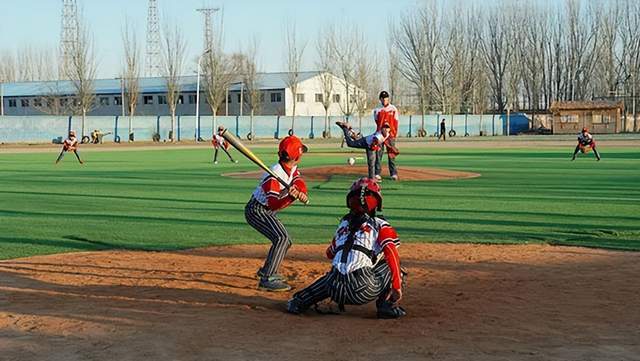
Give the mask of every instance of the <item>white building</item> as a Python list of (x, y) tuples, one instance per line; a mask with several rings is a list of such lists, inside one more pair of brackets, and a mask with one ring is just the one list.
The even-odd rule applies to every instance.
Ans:
[[(23, 115), (41, 115), (47, 113), (46, 101), (51, 101), (54, 92), (58, 102), (71, 105), (74, 94), (73, 85), (68, 81), (52, 81), (50, 82), (28, 82), (0, 84), (0, 114), (16, 116)], [(294, 95), (287, 85), (288, 73), (284, 72), (258, 74), (258, 83), (261, 93), (261, 105), (255, 115), (275, 115), (292, 116)], [(322, 77), (319, 71), (300, 72), (296, 100), (296, 116), (324, 116)], [(140, 78), (140, 94), (135, 115), (169, 115), (169, 109), (166, 103), (166, 86), (163, 77)], [(120, 115), (122, 111), (121, 81), (117, 79), (99, 79), (94, 82), (96, 100), (94, 109), (88, 114), (101, 116)], [(228, 91), (227, 102), (221, 105), (218, 115), (248, 115), (250, 110), (246, 103), (245, 86), (239, 81), (235, 81)], [(196, 76), (186, 76), (181, 79), (182, 88), (176, 115), (194, 115), (196, 104)], [(332, 82), (331, 103), (328, 110), (330, 116), (342, 115), (347, 109), (345, 83), (341, 78), (331, 75)], [(206, 101), (203, 79), (201, 78), (200, 115), (210, 115), (211, 111)], [(358, 91), (351, 90), (349, 109), (354, 109), (353, 96)], [(242, 93), (245, 97), (245, 102), (241, 98)]]

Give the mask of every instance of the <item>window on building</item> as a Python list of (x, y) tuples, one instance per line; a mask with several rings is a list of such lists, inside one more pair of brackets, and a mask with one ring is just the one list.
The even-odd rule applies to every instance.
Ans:
[(51, 109), (54, 107), (54, 99), (50, 98), (48, 99), (47, 99), (46, 103), (48, 108)]
[(167, 97), (164, 95), (159, 95), (158, 98), (158, 104), (164, 105), (167, 104)]
[(179, 95), (178, 98), (177, 104), (184, 104), (184, 99), (183, 95)]
[(320, 103), (324, 102), (323, 101), (323, 94), (319, 93), (316, 93), (315, 96), (315, 102)]
[(281, 102), (282, 100), (280, 91), (276, 93), (271, 93), (271, 101), (272, 103), (277, 102)]
[(296, 102), (304, 103), (305, 101), (305, 94), (303, 93), (299, 93), (297, 94), (296, 95)]
[(144, 96), (143, 97), (143, 103), (146, 105), (150, 105), (154, 104), (153, 98), (154, 97), (150, 95), (146, 95)]
[(196, 102), (196, 95), (194, 94), (190, 94), (188, 97), (189, 104), (195, 104)]
[(241, 95), (239, 92), (237, 95), (237, 102), (240, 103), (241, 101)]
[(14, 99), (9, 99), (8, 102), (8, 106), (11, 107), (16, 107), (17, 105), (17, 101)]
[(33, 101), (34, 108), (35, 107), (42, 107), (42, 99), (40, 98), (35, 98)]
[(578, 123), (579, 121), (579, 116), (577, 115), (564, 115), (560, 117), (560, 122), (563, 123)]
[(265, 99), (264, 93), (261, 92), (260, 94), (260, 98), (259, 98), (261, 103), (264, 103), (264, 97)]
[(99, 101), (101, 106), (108, 106), (109, 104), (109, 98), (107, 97), (100, 97)]
[(114, 105), (122, 105), (122, 100), (121, 96), (115, 96), (114, 99)]
[(335, 103), (339, 103), (340, 101), (340, 94), (334, 94), (333, 97), (333, 102)]
[(610, 122), (611, 118), (609, 114), (593, 114), (592, 117), (592, 123), (597, 124), (606, 124)]
[(231, 94), (228, 94), (228, 98), (227, 101), (229, 104), (232, 103), (232, 98)]
[(29, 99), (21, 99), (21, 106), (24, 107), (29, 107), (30, 104)]
[(67, 106), (68, 103), (68, 99), (66, 98), (60, 98), (59, 102), (61, 107), (63, 107)]

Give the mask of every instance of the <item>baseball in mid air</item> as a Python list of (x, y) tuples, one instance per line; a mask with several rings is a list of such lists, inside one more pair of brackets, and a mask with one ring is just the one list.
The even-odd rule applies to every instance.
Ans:
[(347, 163), (350, 165), (354, 165), (356, 161), (357, 160), (353, 157), (349, 157), (351, 158), (348, 158)]

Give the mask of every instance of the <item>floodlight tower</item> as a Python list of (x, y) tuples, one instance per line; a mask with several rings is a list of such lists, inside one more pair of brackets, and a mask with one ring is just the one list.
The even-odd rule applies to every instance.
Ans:
[(62, 0), (61, 26), (60, 49), (60, 77), (66, 78), (66, 71), (71, 64), (73, 47), (77, 44), (78, 38), (78, 26), (77, 5), (76, 0)]
[(149, 0), (148, 5), (147, 27), (146, 42), (145, 75), (151, 77), (160, 75), (160, 32), (157, 0)]
[(212, 18), (212, 14), (220, 10), (217, 7), (215, 8), (201, 8), (195, 10), (203, 14), (204, 20), (204, 34), (203, 38), (204, 42), (203, 51), (205, 51), (211, 46), (213, 39), (213, 31)]

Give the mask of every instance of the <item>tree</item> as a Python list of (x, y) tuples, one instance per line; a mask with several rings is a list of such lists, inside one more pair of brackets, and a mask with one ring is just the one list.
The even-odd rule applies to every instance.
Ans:
[(509, 28), (508, 17), (503, 12), (493, 9), (489, 14), (486, 20), (487, 26), (479, 45), (486, 65), (490, 74), (490, 82), (493, 101), (498, 111), (505, 111), (505, 92), (507, 67), (513, 48), (509, 43)]
[(316, 66), (319, 72), (319, 88), (321, 92), (321, 97), (320, 101), (325, 111), (325, 115), (323, 135), (324, 138), (331, 138), (331, 133), (329, 129), (329, 109), (331, 105), (331, 94), (333, 93), (334, 83), (334, 76), (331, 72), (333, 68), (333, 59), (331, 51), (331, 44), (330, 31), (325, 30), (318, 33), (319, 34), (316, 43), (316, 47), (318, 55)]
[(330, 28), (329, 33), (331, 52), (334, 58), (333, 62), (345, 86), (345, 92), (344, 107), (339, 101), (343, 113), (348, 119), (353, 113), (350, 98), (352, 85), (356, 67), (356, 55), (360, 46), (360, 41), (362, 41), (362, 35), (357, 27), (344, 26), (338, 27), (335, 25)]
[(241, 70), (242, 83), (245, 90), (244, 93), (244, 99), (250, 111), (250, 132), (248, 136), (251, 140), (255, 140), (254, 117), (255, 112), (259, 110), (261, 106), (264, 94), (261, 91), (258, 76), (258, 66), (256, 57), (257, 53), (257, 41), (255, 38), (244, 55)]
[(132, 140), (132, 119), (135, 114), (140, 91), (139, 82), (141, 69), (140, 64), (140, 49), (137, 40), (136, 34), (130, 30), (128, 22), (126, 21), (122, 35), (124, 50), (124, 59), (125, 63), (122, 72), (122, 78), (124, 90), (124, 99), (120, 99), (126, 105), (128, 112), (128, 128), (129, 140)]
[[(88, 27), (83, 21), (79, 21), (74, 38), (76, 40), (70, 45), (69, 54), (69, 63), (61, 65), (64, 76), (71, 81), (75, 91), (75, 95), (71, 102), (72, 109), (74, 109), (74, 113), (80, 113), (82, 117), (81, 124), (81, 140), (85, 135), (85, 127), (86, 115), (95, 105), (95, 97), (94, 82), (96, 71), (95, 55), (93, 44)], [(60, 101), (64, 103), (63, 107), (69, 103), (61, 98)]]
[(237, 74), (239, 64), (234, 57), (224, 54), (222, 47), (222, 24), (220, 28), (211, 39), (211, 43), (206, 45), (208, 51), (205, 55), (203, 65), (203, 69), (204, 85), (209, 106), (212, 112), (212, 128), (215, 132), (217, 125), (217, 115), (219, 108), (227, 96), (227, 91), (232, 83)]
[(183, 72), (186, 48), (186, 42), (182, 33), (177, 26), (172, 28), (168, 26), (165, 29), (163, 39), (164, 45), (162, 50), (163, 56), (163, 70), (165, 82), (167, 90), (167, 102), (171, 115), (171, 131), (169, 137), (171, 142), (176, 141), (176, 111), (177, 105), (180, 99), (181, 86), (180, 77)]
[(304, 41), (301, 45), (296, 38), (296, 29), (295, 24), (286, 30), (286, 47), (287, 51), (286, 58), (286, 66), (288, 70), (286, 81), (288, 87), (292, 93), (292, 101), (293, 111), (291, 125), (291, 131), (293, 134), (294, 130), (296, 113), (297, 93), (299, 82), (302, 59), (306, 45)]
[(375, 99), (376, 90), (373, 89), (377, 72), (377, 58), (370, 52), (366, 42), (362, 42), (358, 47), (355, 62), (356, 66), (353, 80), (354, 90), (352, 98), (358, 118), (360, 131), (362, 131), (362, 118), (367, 110), (371, 108), (375, 103), (371, 98)]

